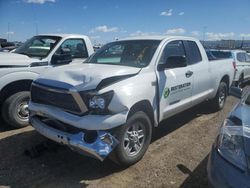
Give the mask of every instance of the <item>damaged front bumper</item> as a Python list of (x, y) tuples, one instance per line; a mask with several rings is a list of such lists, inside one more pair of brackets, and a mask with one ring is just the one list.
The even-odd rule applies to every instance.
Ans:
[(43, 122), (36, 116), (32, 116), (31, 118), (30, 116), (30, 122), (35, 129), (41, 134), (46, 137), (54, 141), (68, 146), (73, 150), (77, 151), (85, 155), (98, 159), (102, 161), (107, 157), (116, 146), (119, 143), (117, 139), (108, 132), (106, 131), (96, 131), (96, 135), (94, 139), (90, 142), (89, 141), (87, 142), (85, 138), (87, 134), (83, 131), (78, 132), (73, 134), (69, 133), (59, 130), (47, 125)]

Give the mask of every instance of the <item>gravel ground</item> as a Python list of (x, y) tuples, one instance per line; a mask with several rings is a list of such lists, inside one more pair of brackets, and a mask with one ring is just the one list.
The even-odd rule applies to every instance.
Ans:
[[(0, 186), (21, 187), (97, 187), (180, 187), (200, 187), (207, 188), (206, 166), (209, 153), (212, 144), (217, 134), (219, 126), (226, 115), (238, 100), (232, 97), (228, 97), (225, 107), (222, 111), (214, 113), (210, 109), (206, 103), (202, 104), (162, 122), (160, 126), (155, 129), (153, 140), (146, 154), (142, 160), (129, 168), (122, 169), (106, 159), (103, 163), (96, 160), (85, 157), (73, 152), (67, 148), (47, 141), (47, 140), (34, 131), (32, 127), (28, 127), (16, 130), (12, 130), (1, 122), (0, 123)], [(32, 158), (25, 154), (25, 150), (35, 147), (39, 148), (40, 152)]]

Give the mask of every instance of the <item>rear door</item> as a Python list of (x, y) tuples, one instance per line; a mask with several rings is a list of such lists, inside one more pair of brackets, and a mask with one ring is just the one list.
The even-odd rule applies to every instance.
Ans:
[(193, 74), (193, 91), (192, 96), (193, 104), (197, 104), (205, 100), (212, 91), (211, 78), (212, 73), (210, 68), (209, 63), (211, 63), (204, 59), (203, 59), (199, 48), (196, 42), (194, 41), (184, 41), (184, 43), (186, 50), (188, 60), (191, 70), (192, 68)]
[[(160, 101), (159, 110), (160, 111), (159, 120), (160, 121), (188, 108), (189, 108), (192, 103), (192, 91), (193, 79), (191, 66), (185, 66), (187, 67), (166, 68), (165, 70), (157, 71), (158, 80), (159, 86), (159, 97)], [(168, 57), (173, 56), (181, 56), (186, 57), (186, 52), (184, 46), (183, 41), (179, 40), (174, 40), (167, 43), (164, 47), (159, 60), (158, 64), (166, 64)]]

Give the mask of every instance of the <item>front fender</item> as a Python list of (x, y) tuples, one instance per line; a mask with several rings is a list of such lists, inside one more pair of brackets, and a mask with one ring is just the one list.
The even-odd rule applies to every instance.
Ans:
[(125, 110), (129, 111), (133, 105), (141, 101), (149, 101), (153, 109), (155, 115), (154, 119), (156, 120), (157, 101), (156, 84), (156, 77), (154, 73), (155, 72), (145, 72), (116, 83), (100, 91), (101, 92), (106, 92), (112, 90), (114, 91), (114, 95), (108, 107), (110, 111), (114, 113), (118, 113), (123, 111)]
[(34, 72), (30, 72), (26, 71), (28, 72), (12, 72), (5, 75), (0, 78), (1, 80), (0, 85), (0, 89), (1, 91), (3, 87), (4, 88), (7, 85), (13, 82), (21, 80), (32, 80), (36, 79), (39, 75), (38, 73)]

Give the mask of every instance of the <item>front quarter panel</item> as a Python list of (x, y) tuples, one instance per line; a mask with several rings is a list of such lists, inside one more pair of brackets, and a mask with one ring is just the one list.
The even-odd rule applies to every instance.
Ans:
[(114, 95), (108, 107), (109, 110), (113, 113), (118, 113), (123, 111), (127, 111), (127, 113), (128, 113), (132, 106), (138, 102), (145, 100), (148, 100), (154, 109), (155, 109), (156, 99), (156, 92), (155, 94), (156, 88), (155, 89), (156, 77), (154, 73), (154, 72), (141, 72), (137, 75), (129, 78), (122, 81), (116, 83), (110, 86), (105, 88), (100, 91), (102, 93), (112, 90), (114, 91)]
[(0, 90), (5, 86), (9, 84), (10, 83), (21, 80), (33, 80), (35, 79), (40, 75), (34, 72), (15, 72), (13, 73), (12, 73), (5, 75), (2, 77), (1, 78), (0, 86)]
[(42, 66), (40, 67), (35, 67), (17, 68), (4, 68), (0, 69), (0, 80), (1, 78), (0, 86), (0, 90), (5, 86), (15, 81), (24, 80), (32, 80), (36, 79), (39, 75), (41, 73), (45, 71), (50, 67), (48, 66)]

